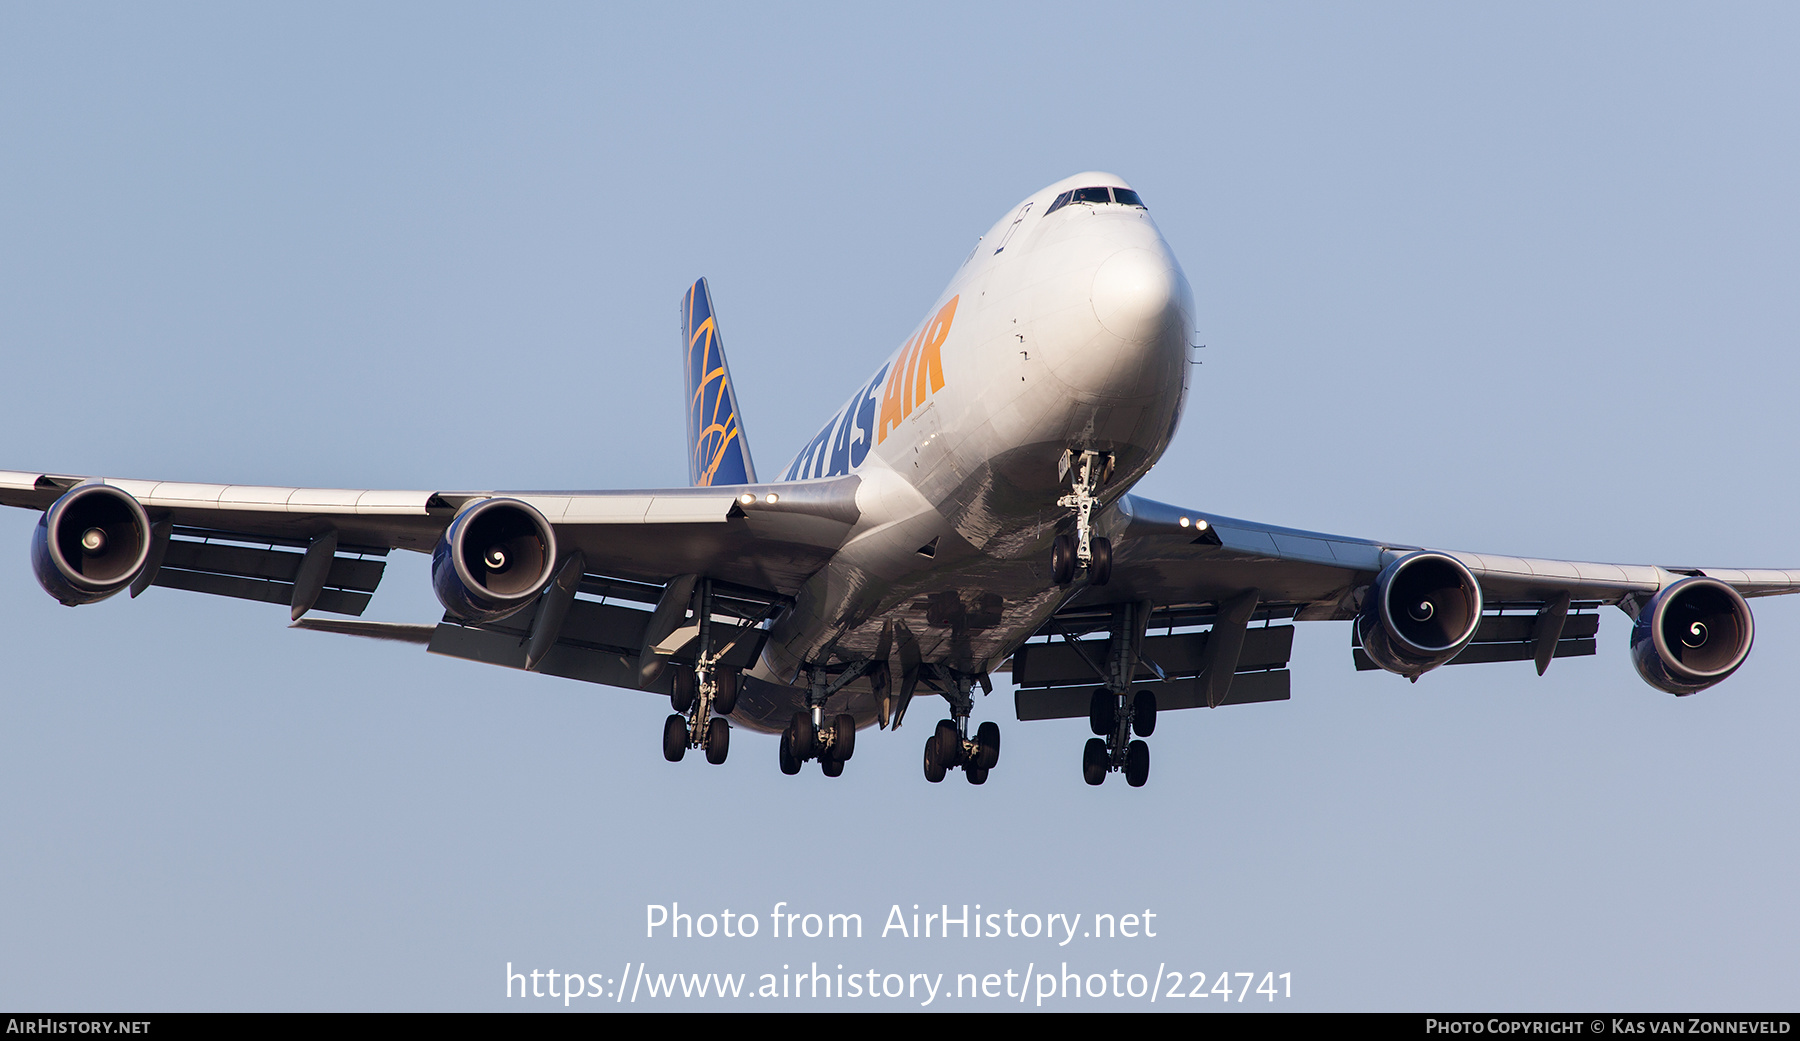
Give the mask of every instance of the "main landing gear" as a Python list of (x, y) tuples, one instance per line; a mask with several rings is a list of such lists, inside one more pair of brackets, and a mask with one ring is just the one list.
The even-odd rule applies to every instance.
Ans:
[[(1131, 787), (1141, 787), (1148, 781), (1150, 757), (1146, 738), (1154, 732), (1157, 713), (1156, 693), (1148, 689), (1130, 690), (1141, 665), (1151, 674), (1161, 678), (1160, 668), (1144, 658), (1142, 651), (1153, 604), (1144, 602), (1114, 604), (1107, 625), (1109, 633), (1103, 662), (1082, 654), (1105, 684), (1094, 689), (1090, 699), (1089, 724), (1094, 737), (1087, 741), (1082, 754), (1083, 777), (1089, 785), (1101, 785), (1109, 772), (1122, 772)], [(1074, 639), (1072, 634), (1064, 632), (1065, 638)]]
[(1133, 733), (1146, 738), (1155, 731), (1156, 701), (1153, 691), (1141, 689), (1129, 698), (1100, 686), (1093, 693), (1090, 703), (1090, 729), (1096, 735), (1087, 742), (1083, 754), (1083, 774), (1087, 784), (1097, 786), (1103, 783), (1108, 773), (1115, 770), (1123, 772), (1129, 785), (1142, 788), (1149, 776), (1149, 748), (1144, 740), (1130, 738)]
[(704, 748), (707, 762), (717, 765), (725, 763), (729, 750), (730, 726), (724, 717), (734, 711), (741, 683), (740, 671), (720, 664), (724, 657), (757, 622), (753, 619), (728, 630), (723, 640), (715, 639), (713, 582), (703, 577), (695, 585), (693, 608), (698, 624), (694, 667), (672, 666), (671, 705), (675, 712), (666, 718), (663, 734), (663, 754), (669, 762), (680, 762), (689, 748)]
[(996, 765), (999, 757), (1000, 735), (998, 725), (991, 720), (981, 724), (972, 740), (967, 735), (967, 716), (958, 719), (942, 719), (926, 742), (924, 753), (924, 773), (927, 780), (936, 783), (944, 779), (950, 769), (961, 767), (969, 783), (976, 785), (985, 783), (990, 770)]
[(822, 772), (827, 777), (841, 777), (845, 764), (853, 755), (855, 744), (855, 719), (849, 714), (838, 714), (828, 728), (815, 724), (812, 712), (803, 710), (796, 713), (780, 737), (779, 755), (780, 769), (787, 775), (798, 774), (805, 760), (817, 758)]
[(673, 671), (672, 706), (676, 711), (666, 718), (663, 736), (663, 753), (669, 762), (681, 762), (688, 748), (704, 748), (707, 761), (713, 765), (723, 764), (728, 756), (730, 728), (724, 716), (734, 710), (741, 679), (736, 670), (714, 668), (704, 673), (677, 666)]
[(1071, 450), (1062, 457), (1062, 474), (1071, 480), (1071, 491), (1058, 499), (1058, 505), (1075, 510), (1076, 530), (1074, 534), (1058, 535), (1052, 542), (1051, 570), (1053, 582), (1058, 585), (1070, 585), (1079, 569), (1086, 569), (1089, 585), (1102, 587), (1109, 581), (1112, 568), (1112, 548), (1109, 538), (1095, 536), (1092, 531), (1092, 512), (1098, 502), (1097, 493), (1111, 475), (1114, 460), (1109, 453)]
[(942, 782), (949, 770), (960, 767), (969, 783), (976, 785), (984, 784), (990, 771), (997, 765), (1000, 749), (1000, 733), (998, 725), (992, 721), (982, 723), (971, 740), (969, 733), (969, 722), (973, 701), (968, 677), (951, 675), (950, 691), (945, 695), (951, 704), (952, 718), (940, 720), (925, 744), (923, 766), (926, 779), (933, 783)]
[(817, 759), (822, 773), (828, 777), (841, 777), (845, 763), (852, 758), (855, 747), (856, 722), (853, 716), (846, 713), (827, 720), (824, 710), (828, 698), (871, 668), (871, 662), (859, 662), (844, 668), (833, 677), (825, 666), (811, 669), (806, 709), (796, 712), (781, 737), (778, 751), (780, 769), (786, 776), (798, 774), (806, 760)]

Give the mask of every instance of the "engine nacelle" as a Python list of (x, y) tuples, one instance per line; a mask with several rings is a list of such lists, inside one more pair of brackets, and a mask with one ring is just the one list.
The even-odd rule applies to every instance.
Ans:
[(522, 501), (492, 497), (465, 508), (448, 527), (433, 551), (433, 586), (438, 599), (453, 616), (482, 623), (501, 619), (529, 605), (552, 579), (556, 558), (556, 543), (553, 529), (540, 512)]
[(1703, 690), (1729, 677), (1747, 658), (1755, 635), (1752, 614), (1744, 598), (1727, 583), (1708, 577), (1686, 577), (1664, 588), (1641, 609), (1633, 627), (1630, 643), (1634, 664), (1645, 682), (1667, 693), (1683, 696)]
[(1376, 666), (1412, 679), (1451, 660), (1469, 643), (1481, 622), (1483, 601), (1480, 585), (1471, 571), (1456, 558), (1440, 553), (1420, 550), (1392, 562), (1377, 576), (1355, 624), (1362, 647)]
[(41, 586), (61, 603), (72, 606), (96, 602), (127, 588), (144, 568), (150, 550), (151, 526), (144, 509), (130, 494), (118, 488), (98, 483), (80, 485), (64, 494), (43, 514), (34, 532), (31, 551), (32, 567)]

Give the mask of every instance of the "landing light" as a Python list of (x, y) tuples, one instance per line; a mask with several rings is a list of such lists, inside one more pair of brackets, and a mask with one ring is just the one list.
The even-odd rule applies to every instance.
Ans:
[(765, 502), (772, 505), (778, 501), (777, 493), (771, 492), (765, 496)]
[(1206, 530), (1209, 526), (1208, 522), (1204, 519), (1200, 519), (1195, 522), (1196, 530)]
[(756, 496), (752, 493), (744, 493), (739, 496), (740, 503), (744, 505), (750, 505), (756, 502)]
[(1179, 524), (1184, 528), (1190, 526), (1190, 519), (1184, 516), (1180, 518)]

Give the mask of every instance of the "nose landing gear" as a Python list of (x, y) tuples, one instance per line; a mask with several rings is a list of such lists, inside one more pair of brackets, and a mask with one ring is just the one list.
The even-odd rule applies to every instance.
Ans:
[(1092, 534), (1092, 514), (1099, 490), (1111, 476), (1113, 465), (1112, 454), (1089, 450), (1079, 451), (1071, 450), (1063, 456), (1061, 466), (1064, 476), (1071, 480), (1071, 491), (1059, 498), (1057, 505), (1075, 510), (1076, 530), (1073, 535), (1059, 535), (1052, 543), (1051, 577), (1056, 585), (1067, 585), (1072, 582), (1078, 569), (1086, 568), (1090, 586), (1103, 586), (1109, 581), (1112, 568), (1112, 550), (1110, 539)]

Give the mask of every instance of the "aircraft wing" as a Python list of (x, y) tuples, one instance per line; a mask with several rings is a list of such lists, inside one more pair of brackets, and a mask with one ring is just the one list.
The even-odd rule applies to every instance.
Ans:
[(859, 516), (854, 494), (859, 478), (721, 488), (685, 488), (629, 491), (525, 492), (321, 489), (216, 485), (0, 471), (0, 504), (45, 510), (66, 492), (84, 483), (103, 483), (131, 494), (154, 522), (167, 519), (181, 539), (301, 547), (328, 530), (336, 533), (341, 553), (380, 554), (395, 548), (429, 553), (459, 509), (476, 500), (502, 497), (530, 504), (554, 527), (561, 550), (581, 549), (591, 572), (647, 583), (662, 583), (677, 575), (703, 571), (737, 584), (790, 596), (827, 559)]
[[(436, 627), (308, 618), (302, 627), (430, 645), (438, 653), (626, 686), (646, 685), (655, 678), (637, 668), (646, 657), (681, 661), (682, 617), (699, 575), (707, 575), (722, 611), (745, 619), (748, 629), (790, 600), (839, 545), (859, 517), (856, 476), (798, 483), (612, 492), (470, 492), (277, 488), (109, 479), (27, 472), (0, 472), (0, 504), (45, 510), (84, 487), (100, 483), (131, 495), (150, 524), (148, 557), (129, 585), (133, 596), (154, 585), (290, 606), (294, 619), (312, 610), (361, 616), (394, 548), (430, 553), (456, 517), (491, 499), (529, 506), (554, 531), (556, 584), (566, 591), (553, 624), (538, 622), (549, 596), (499, 618), (448, 617)], [(66, 603), (87, 602), (121, 590), (122, 576), (103, 592), (71, 587), (52, 572), (46, 587)], [(761, 640), (746, 637), (728, 663), (753, 661)], [(660, 612), (622, 606), (621, 602), (660, 605), (666, 599), (672, 606)], [(75, 523), (74, 538), (91, 525)], [(535, 637), (548, 628), (542, 647)]]
[[(1128, 495), (1119, 502), (1120, 523), (1113, 535), (1116, 557), (1111, 583), (1077, 599), (1077, 603), (1099, 592), (1109, 601), (1129, 596), (1164, 603), (1224, 600), (1247, 589), (1260, 589), (1262, 605), (1291, 608), (1300, 620), (1355, 618), (1357, 594), (1388, 564), (1423, 547), (1345, 537), (1274, 526), (1215, 515)], [(1567, 593), (1576, 602), (1616, 605), (1635, 595), (1652, 595), (1683, 577), (1702, 575), (1722, 580), (1746, 598), (1800, 592), (1800, 570), (1667, 567), (1549, 560), (1447, 550), (1479, 579), (1487, 604), (1543, 604)]]
[[(1287, 699), (1290, 687), (1286, 665), (1294, 627), (1275, 622), (1354, 619), (1373, 610), (1371, 592), (1384, 570), (1424, 548), (1358, 539), (1244, 521), (1128, 495), (1119, 501), (1099, 531), (1111, 539), (1114, 558), (1109, 582), (1081, 590), (1011, 661), (1020, 719), (1086, 716), (1090, 692), (1108, 677), (1105, 639), (1090, 639), (1096, 632), (1119, 631), (1126, 612), (1143, 660), (1129, 681), (1155, 691), (1159, 706), (1171, 709)], [(1591, 563), (1433, 550), (1460, 563), (1479, 585), (1480, 616), (1456, 651), (1418, 667), (1364, 646), (1362, 623), (1352, 629), (1352, 657), (1358, 670), (1386, 668), (1414, 677), (1438, 665), (1535, 660), (1541, 675), (1553, 658), (1594, 654), (1600, 605), (1618, 605), (1635, 619), (1674, 585), (1698, 578), (1719, 581), (1745, 598), (1800, 592), (1800, 569), (1733, 569)], [(1675, 693), (1687, 693), (1718, 680), (1690, 676), (1646, 656), (1638, 665), (1647, 680)], [(1751, 625), (1744, 609), (1740, 642), (1747, 654)], [(1712, 670), (1721, 680), (1742, 658)], [(1208, 632), (1175, 632), (1210, 625)]]

